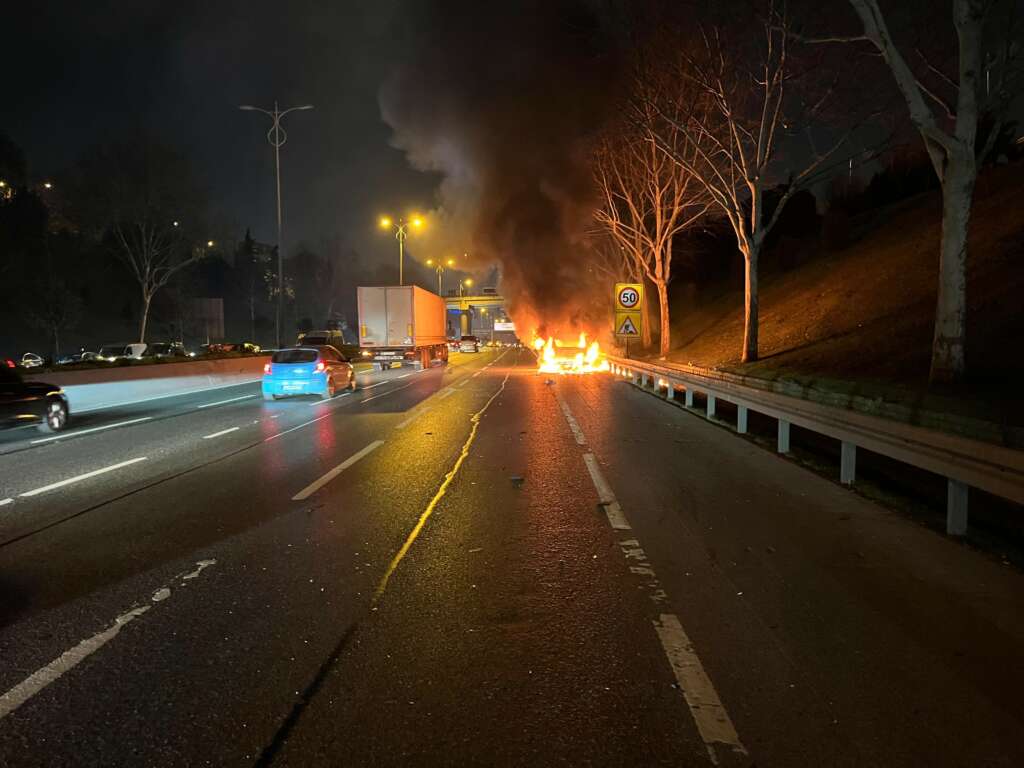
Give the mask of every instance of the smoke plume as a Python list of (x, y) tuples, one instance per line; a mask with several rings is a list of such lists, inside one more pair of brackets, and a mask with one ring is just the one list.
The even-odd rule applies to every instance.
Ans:
[(394, 129), (394, 145), (404, 150), (413, 167), (442, 174), (435, 228), (459, 254), (471, 246), (476, 265), (501, 264), (503, 292), (522, 336), (534, 329), (566, 332), (575, 327), (596, 327), (605, 296), (598, 302), (587, 267), (586, 236), (594, 203), (588, 159), (588, 145), (607, 119), (615, 97), (615, 56), (605, 20), (593, 3), (576, 0), (529, 0), (492, 4), (463, 0), (407, 3), (399, 22), (396, 66), (379, 93), (383, 119)]

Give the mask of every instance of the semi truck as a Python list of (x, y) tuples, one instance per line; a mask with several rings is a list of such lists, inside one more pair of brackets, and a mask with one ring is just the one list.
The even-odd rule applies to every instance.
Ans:
[(385, 286), (381, 287), (357, 287), (359, 329), (359, 345), (364, 359), (370, 358), (385, 371), (397, 362), (416, 364), (424, 368), (429, 367), (434, 360), (448, 361), (448, 349), (446, 335), (446, 305), (442, 298), (417, 286)]

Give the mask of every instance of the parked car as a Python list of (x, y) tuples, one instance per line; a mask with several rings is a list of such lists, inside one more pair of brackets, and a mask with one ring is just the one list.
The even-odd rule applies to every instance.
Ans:
[(165, 358), (170, 357), (182, 357), (186, 356), (184, 345), (180, 342), (158, 343), (148, 344), (143, 357)]
[(69, 420), (69, 409), (67, 400), (61, 389), (55, 385), (38, 382), (25, 382), (17, 372), (14, 360), (0, 361), (0, 427), (7, 427), (23, 425), (27, 423), (37, 423), (42, 430), (56, 432), (65, 428)]
[(99, 349), (98, 356), (100, 360), (111, 362), (123, 359), (141, 359), (146, 350), (148, 345), (144, 343), (132, 343), (128, 344), (105, 345)]
[(98, 353), (81, 350), (80, 352), (60, 357), (57, 361), (57, 365), (62, 365), (99, 360)]
[(464, 352), (471, 352), (475, 353), (479, 352), (480, 345), (477, 336), (465, 335), (461, 337), (459, 345), (459, 351)]
[(317, 395), (324, 399), (332, 398), (339, 389), (347, 388), (354, 392), (356, 388), (355, 371), (350, 362), (332, 345), (294, 347), (280, 350), (273, 354), (269, 363), (265, 364), (262, 382), (262, 393), (265, 401), (292, 395)]
[(26, 368), (30, 368), (41, 367), (44, 362), (40, 356), (34, 353), (27, 352), (23, 354), (20, 363), (21, 367)]

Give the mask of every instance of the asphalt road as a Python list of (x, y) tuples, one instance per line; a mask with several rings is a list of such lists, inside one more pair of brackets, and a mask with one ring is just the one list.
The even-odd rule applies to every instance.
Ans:
[(22, 430), (0, 437), (0, 514), (0, 765), (109, 766), (265, 765), (1012, 766), (1024, 765), (1024, 579), (1019, 572), (872, 504), (831, 482), (608, 375), (552, 378), (536, 374), (529, 350), (454, 355), (448, 367), (363, 374), (361, 390), (325, 403), (304, 398), (265, 404), (252, 385), (151, 402), (82, 417), (59, 441)]

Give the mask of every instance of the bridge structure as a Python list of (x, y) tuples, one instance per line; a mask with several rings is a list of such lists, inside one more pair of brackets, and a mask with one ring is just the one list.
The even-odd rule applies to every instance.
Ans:
[(505, 307), (506, 301), (502, 296), (495, 294), (483, 294), (479, 295), (449, 296), (445, 298), (447, 314), (448, 337), (467, 335), (475, 335), (493, 338), (495, 333), (507, 336), (511, 331), (495, 329), (495, 322), (508, 321), (507, 313)]

